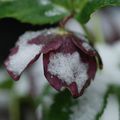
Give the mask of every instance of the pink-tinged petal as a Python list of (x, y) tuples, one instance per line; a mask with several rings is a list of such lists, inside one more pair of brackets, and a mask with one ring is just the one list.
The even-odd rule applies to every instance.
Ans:
[(96, 56), (96, 51), (92, 48), (88, 42), (84, 40), (84, 37), (81, 37), (81, 39), (75, 36), (72, 36), (72, 42), (80, 49), (86, 54), (90, 56)]
[(42, 47), (43, 47), (43, 45), (39, 45), (31, 44), (28, 43), (29, 39), (27, 39), (27, 38), (24, 34), (24, 38), (23, 36), (19, 38), (18, 42), (16, 44), (15, 48), (11, 49), (10, 54), (6, 60), (4, 64), (5, 64), (5, 68), (6, 67), (8, 72), (13, 78), (13, 79), (17, 80), (21, 77), (20, 76), (25, 69), (30, 65), (37, 60), (40, 55)]

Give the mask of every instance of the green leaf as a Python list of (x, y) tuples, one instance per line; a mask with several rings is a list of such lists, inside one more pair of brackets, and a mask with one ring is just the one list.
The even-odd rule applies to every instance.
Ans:
[(81, 11), (81, 10), (88, 1), (89, 0), (51, 0), (52, 3), (57, 5), (60, 6), (64, 7), (64, 8), (70, 12), (72, 12), (76, 13)]
[(14, 82), (10, 79), (6, 80), (4, 82), (0, 83), (0, 89), (11, 89), (12, 88), (14, 83), (12, 83)]
[(48, 24), (46, 23), (52, 24), (56, 22), (58, 22), (66, 16), (68, 16), (71, 12), (75, 12), (75, 15), (80, 22), (85, 23), (90, 19), (90, 15), (97, 10), (103, 7), (111, 5), (114, 6), (119, 6), (120, 4), (120, 0), (0, 0), (0, 18), (11, 17), (20, 20), (21, 22), (25, 22), (35, 24)]
[(60, 120), (69, 120), (69, 116), (71, 113), (71, 107), (75, 104), (77, 104), (77, 101), (74, 99), (72, 97), (69, 91), (65, 90), (65, 91), (59, 93), (55, 95), (53, 104), (50, 106), (50, 108), (49, 112), (47, 116), (48, 117), (44, 119), (47, 120), (57, 120), (55, 119)]
[(21, 22), (25, 22), (35, 24), (43, 24), (52, 23), (50, 24), (57, 22), (63, 18), (65, 16), (69, 14), (69, 13), (62, 8), (60, 7), (56, 7), (56, 5), (51, 4), (53, 3), (44, 4), (41, 2), (37, 0), (15, 0), (7, 1), (4, 0), (0, 1), (0, 18), (9, 17), (10, 17), (20, 20)]
[(72, 10), (73, 7), (71, 3), (72, 3), (72, 0), (51, 0), (51, 2), (57, 5), (59, 5), (69, 10)]
[(90, 0), (90, 1), (86, 3), (86, 4), (83, 8), (80, 13), (79, 12), (77, 18), (81, 23), (85, 23), (89, 21), (87, 20), (89, 20), (92, 13), (99, 9), (103, 7), (110, 6), (120, 6), (120, 0)]

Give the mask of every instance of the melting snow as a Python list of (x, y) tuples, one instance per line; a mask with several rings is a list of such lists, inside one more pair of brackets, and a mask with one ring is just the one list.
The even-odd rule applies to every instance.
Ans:
[(67, 53), (69, 54), (58, 53), (54, 55), (53, 54), (50, 58), (50, 62), (48, 66), (48, 70), (52, 75), (56, 75), (57, 77), (63, 81), (65, 81), (68, 85), (72, 83), (72, 82), (76, 82), (76, 83), (78, 87), (78, 91), (80, 92), (83, 87), (85, 83), (88, 78), (87, 72), (88, 68), (88, 65), (84, 63), (81, 61), (79, 53), (76, 52), (72, 54)]

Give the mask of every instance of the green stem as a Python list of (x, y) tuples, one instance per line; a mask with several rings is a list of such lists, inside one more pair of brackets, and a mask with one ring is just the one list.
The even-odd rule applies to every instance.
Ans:
[(74, 17), (74, 13), (69, 14), (71, 15), (65, 17), (61, 22), (60, 20), (59, 26), (62, 28), (64, 28), (65, 24), (69, 21), (68, 20)]
[(10, 94), (11, 94), (10, 105), (9, 103), (10, 115), (10, 120), (20, 120), (20, 114), (19, 107), (18, 98), (14, 91), (12, 90)]
[(88, 38), (89, 42), (94, 45), (95, 41), (93, 36), (86, 26), (82, 24), (81, 25), (85, 33)]

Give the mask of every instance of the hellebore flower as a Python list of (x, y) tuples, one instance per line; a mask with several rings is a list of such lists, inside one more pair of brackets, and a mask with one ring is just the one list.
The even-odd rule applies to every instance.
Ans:
[(21, 36), (13, 49), (11, 49), (11, 52), (9, 56), (5, 61), (5, 65), (9, 74), (11, 75), (13, 79), (18, 80), (23, 71), (29, 66), (33, 64), (39, 58), (41, 54), (43, 54), (43, 58), (44, 74), (46, 78), (49, 82), (51, 86), (53, 86), (56, 90), (60, 90), (64, 87), (69, 89), (74, 97), (77, 97), (83, 94), (84, 90), (88, 87), (90, 83), (94, 78), (97, 68), (97, 63), (101, 62), (99, 55), (96, 51), (97, 50), (93, 49), (85, 39), (85, 37), (79, 34), (79, 36), (74, 33), (63, 30), (59, 28), (55, 28), (55, 29), (44, 30), (39, 32), (30, 32), (26, 33), (22, 36)]

